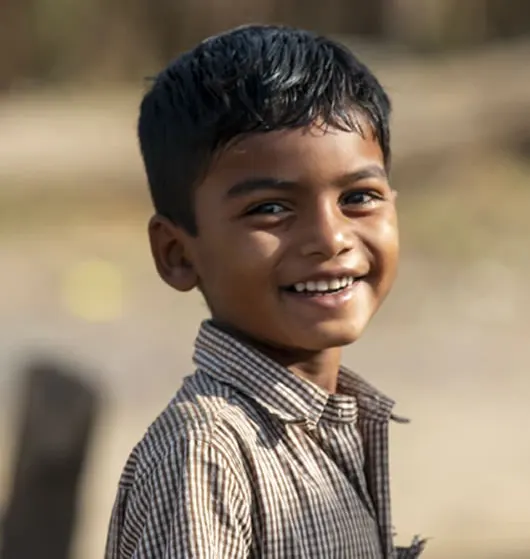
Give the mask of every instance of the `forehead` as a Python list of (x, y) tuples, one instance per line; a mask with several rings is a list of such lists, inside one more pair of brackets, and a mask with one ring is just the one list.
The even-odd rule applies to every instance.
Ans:
[(362, 133), (315, 125), (308, 128), (290, 129), (245, 135), (222, 149), (217, 153), (207, 174), (205, 182), (235, 182), (244, 176), (269, 176), (295, 181), (327, 180), (333, 176), (355, 171), (364, 167), (376, 165), (384, 167), (383, 153), (371, 127), (366, 123), (361, 123)]

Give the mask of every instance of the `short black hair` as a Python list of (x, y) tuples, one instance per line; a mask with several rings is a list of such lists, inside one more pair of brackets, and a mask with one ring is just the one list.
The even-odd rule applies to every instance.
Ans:
[(153, 85), (142, 101), (138, 128), (141, 149), (155, 210), (193, 234), (197, 233), (193, 204), (193, 188), (205, 173), (214, 153), (242, 134), (306, 127), (318, 120), (336, 128), (362, 133), (358, 118), (361, 113), (367, 118), (381, 147), (387, 169), (390, 162), (389, 127), (390, 103), (388, 96), (373, 74), (344, 46), (330, 39), (307, 31), (283, 26), (253, 25), (235, 29), (207, 39), (175, 60), (155, 78)]

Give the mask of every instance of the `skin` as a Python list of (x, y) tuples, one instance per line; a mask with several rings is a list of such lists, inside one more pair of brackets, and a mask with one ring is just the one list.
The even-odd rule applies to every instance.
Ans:
[[(200, 288), (216, 322), (300, 376), (331, 392), (336, 390), (342, 347), (357, 340), (388, 293), (395, 278), (398, 258), (398, 235), (395, 198), (384, 169), (383, 154), (368, 124), (363, 122), (364, 135), (315, 125), (310, 128), (254, 134), (239, 138), (216, 155), (203, 181), (195, 189), (195, 207), (198, 235), (194, 236), (157, 214), (150, 220), (149, 233), (152, 251), (160, 276), (179, 292)], [(328, 298), (328, 305), (286, 290), (287, 286), (309, 279), (345, 271), (360, 278), (348, 292), (348, 297)]]

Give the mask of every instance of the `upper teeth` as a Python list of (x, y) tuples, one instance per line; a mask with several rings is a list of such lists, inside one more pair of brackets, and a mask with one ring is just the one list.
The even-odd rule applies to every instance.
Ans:
[(350, 276), (346, 277), (336, 278), (329, 280), (323, 280), (303, 282), (296, 283), (294, 287), (297, 292), (309, 291), (312, 292), (322, 292), (339, 289), (353, 284), (354, 278)]

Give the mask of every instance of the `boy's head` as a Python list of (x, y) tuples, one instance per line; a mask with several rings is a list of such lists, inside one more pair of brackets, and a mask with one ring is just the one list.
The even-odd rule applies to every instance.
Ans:
[(388, 118), (391, 107), (387, 96), (373, 75), (346, 48), (329, 39), (300, 30), (270, 26), (248, 26), (208, 39), (173, 62), (156, 80), (142, 102), (139, 129), (141, 148), (156, 213), (149, 226), (151, 245), (159, 273), (166, 282), (182, 292), (198, 287), (202, 291), (214, 318), (242, 334), (270, 345), (316, 351), (355, 341), (391, 287), (395, 273), (398, 248), (394, 195), (387, 182), (390, 159)]

